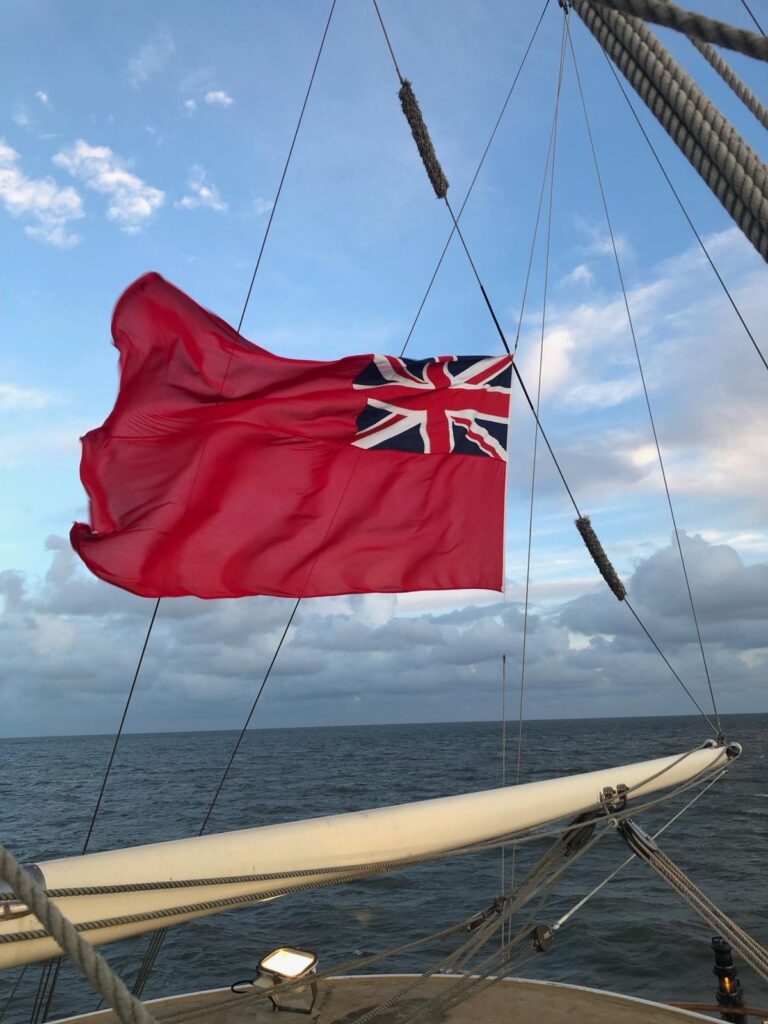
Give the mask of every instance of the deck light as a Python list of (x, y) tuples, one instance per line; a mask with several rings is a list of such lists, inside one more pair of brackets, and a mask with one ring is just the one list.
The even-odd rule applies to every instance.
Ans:
[(308, 979), (308, 984), (297, 986), (284, 993), (274, 993), (269, 996), (275, 1010), (311, 1014), (318, 995), (317, 981), (309, 980), (316, 972), (318, 957), (314, 953), (291, 947), (282, 946), (265, 955), (258, 964), (259, 981), (277, 986), (285, 982), (304, 978)]

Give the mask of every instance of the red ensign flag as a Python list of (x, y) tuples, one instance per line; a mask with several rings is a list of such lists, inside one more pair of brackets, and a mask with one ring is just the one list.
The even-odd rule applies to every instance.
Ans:
[(147, 597), (193, 595), (212, 598), (262, 594), (291, 597), (458, 588), (502, 589), (506, 453), (511, 375), (511, 357), (441, 357), (422, 361), (367, 354), (326, 362), (280, 358), (254, 345), (156, 274), (148, 274), (130, 286), (118, 302), (113, 319), (113, 337), (120, 354), (120, 388), (114, 409), (103, 426), (84, 436), (81, 477), (90, 497), (91, 525), (76, 523), (70, 535), (74, 548), (96, 576)]

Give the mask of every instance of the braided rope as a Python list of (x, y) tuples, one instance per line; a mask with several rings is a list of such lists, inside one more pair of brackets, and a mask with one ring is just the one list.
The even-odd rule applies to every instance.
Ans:
[[(705, 151), (690, 129), (673, 110), (665, 98), (652, 83), (589, 0), (574, 0), (574, 8), (586, 26), (675, 143), (719, 200), (741, 230), (763, 257), (768, 261), (768, 230), (763, 229), (721, 169)], [(636, 30), (623, 15), (613, 15), (619, 21), (623, 35), (630, 36)]]
[(768, 110), (739, 77), (734, 70), (717, 52), (712, 46), (695, 39), (690, 40), (695, 47), (763, 126), (768, 130)]
[(154, 1024), (154, 1019), (142, 1004), (130, 994), (120, 978), (113, 972), (102, 956), (91, 947), (79, 934), (76, 928), (47, 896), (42, 888), (22, 866), (5, 846), (0, 841), (0, 876), (7, 880), (16, 897), (27, 905), (45, 928), (43, 933), (51, 936), (65, 953), (74, 961), (93, 987), (112, 1007), (122, 1024)]
[(681, 32), (689, 37), (737, 51), (759, 60), (768, 60), (768, 37), (751, 32), (682, 8), (666, 0), (594, 0), (602, 7), (608, 7)]
[(724, 912), (717, 907), (667, 855), (631, 831), (624, 833), (631, 850), (651, 867), (663, 879), (712, 927), (724, 936), (743, 958), (764, 980), (768, 981), (768, 951), (761, 944), (738, 925)]
[(727, 120), (644, 24), (612, 11), (606, 11), (601, 17), (622, 46), (635, 61), (650, 82), (705, 154), (710, 158), (752, 215), (758, 219), (763, 230), (768, 230), (768, 169)]
[[(760, 217), (760, 198), (766, 205), (762, 214), (768, 219), (765, 195), (768, 188), (768, 168), (694, 81), (642, 21), (608, 11), (603, 17), (625, 47), (636, 59), (654, 85), (725, 174), (745, 194), (743, 180), (745, 175), (753, 180), (759, 191), (753, 200), (756, 204), (751, 212)], [(634, 29), (634, 33), (622, 38), (628, 24)]]

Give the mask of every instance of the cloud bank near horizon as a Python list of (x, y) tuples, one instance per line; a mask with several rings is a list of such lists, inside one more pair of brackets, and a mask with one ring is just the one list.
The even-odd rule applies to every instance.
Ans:
[[(455, 608), (435, 600), (433, 609), (414, 607), (407, 595), (366, 595), (304, 601), (279, 658), (254, 724), (272, 726), (499, 718), (501, 655), (506, 651), (510, 695), (519, 687), (523, 610), (521, 601), (508, 597), (467, 604), (457, 594)], [(40, 584), (15, 571), (0, 572), (0, 592), (5, 600), (0, 625), (8, 655), (1, 690), (5, 735), (102, 732), (114, 730), (147, 626), (152, 604), (86, 575), (64, 537), (49, 537), (50, 567)], [(291, 601), (263, 598), (210, 602), (191, 599), (168, 599), (162, 605), (127, 726), (132, 732), (240, 727), (290, 613)], [(627, 610), (601, 587), (572, 599), (533, 607), (529, 619), (525, 694), (526, 718), (696, 713)], [(683, 540), (710, 668), (721, 712), (763, 710), (768, 656), (764, 627), (768, 612), (768, 561), (746, 566), (734, 548), (685, 534)], [(711, 708), (676, 551), (671, 544), (640, 560), (627, 584), (634, 606), (707, 713)]]

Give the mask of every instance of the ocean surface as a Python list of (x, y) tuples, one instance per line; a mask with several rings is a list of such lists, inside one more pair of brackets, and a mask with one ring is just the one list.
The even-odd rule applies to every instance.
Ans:
[[(464, 723), (251, 731), (247, 734), (207, 831), (221, 831), (496, 787), (502, 778), (499, 723)], [(225, 985), (254, 973), (254, 964), (268, 949), (286, 943), (317, 951), (321, 968), (435, 931), (487, 907), (500, 891), (499, 851), (419, 867), (394, 875), (288, 897), (170, 929), (144, 994), (145, 998)], [(710, 929), (646, 866), (635, 862), (596, 896), (558, 933), (552, 952), (529, 963), (522, 974), (618, 991), (653, 999), (714, 1001)], [(712, 899), (764, 944), (768, 936), (768, 714), (727, 716), (722, 720), (728, 737), (744, 744), (742, 759), (664, 835), (663, 848)], [(126, 735), (121, 742), (90, 847), (92, 851), (196, 835), (236, 738), (235, 732)], [(111, 736), (1, 740), (0, 807), (2, 837), (20, 858), (31, 862), (80, 852), (112, 743)], [(525, 725), (522, 777), (529, 781), (606, 767), (687, 750), (707, 737), (706, 725), (696, 717), (531, 722)], [(623, 842), (613, 833), (582, 857), (558, 884), (542, 919), (554, 921), (628, 855)], [(99, 1001), (70, 965), (63, 968), (52, 1008), (52, 1018), (93, 1009)], [(28, 1021), (41, 972), (41, 964), (28, 968), (2, 1024)], [(149, 937), (104, 947), (108, 959), (131, 984)], [(450, 949), (442, 944), (381, 964), (380, 971), (405, 972), (424, 969)], [(691, 797), (689, 793), (637, 817), (649, 831), (662, 824)], [(749, 1004), (768, 1006), (768, 989), (743, 965), (738, 965)], [(20, 971), (0, 974), (0, 1016)], [(518, 855), (518, 872), (529, 866), (545, 847), (538, 843)], [(510, 747), (514, 761), (515, 728), (511, 728)]]

